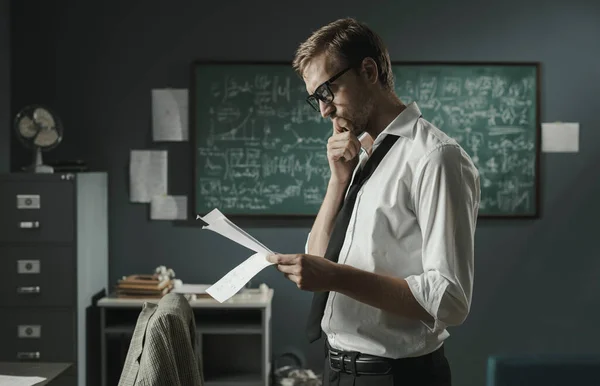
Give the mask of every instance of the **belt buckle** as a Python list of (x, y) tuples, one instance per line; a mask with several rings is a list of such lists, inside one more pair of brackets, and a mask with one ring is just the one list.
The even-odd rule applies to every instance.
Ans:
[[(349, 352), (336, 352), (329, 349), (329, 362), (330, 368), (334, 371), (339, 372), (350, 373), (355, 376), (359, 375), (357, 370), (356, 363), (357, 357), (361, 354), (355, 351)], [(333, 353), (338, 356), (340, 363), (340, 369), (335, 369), (332, 364), (332, 360), (331, 355)], [(349, 369), (346, 368), (345, 359), (347, 357), (349, 357), (350, 361)]]
[(340, 353), (335, 352), (330, 349), (328, 349), (328, 353), (327, 353), (329, 360), (329, 365), (330, 369), (336, 372), (340, 372), (342, 370), (334, 368), (333, 364), (333, 360), (332, 355), (338, 356)]

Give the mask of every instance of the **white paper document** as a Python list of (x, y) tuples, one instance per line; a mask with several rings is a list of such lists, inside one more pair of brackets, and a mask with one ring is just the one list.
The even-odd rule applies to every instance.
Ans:
[(274, 253), (261, 243), (241, 229), (224, 216), (218, 209), (214, 209), (204, 217), (197, 216), (199, 218), (208, 224), (208, 225), (203, 226), (203, 229), (209, 229), (242, 245), (253, 251), (265, 254), (266, 255)]
[(129, 173), (130, 171), (130, 202), (150, 203), (153, 196), (167, 195), (167, 151), (161, 150), (131, 150)]
[(542, 152), (579, 152), (579, 123), (553, 122), (555, 123), (542, 123)]
[(244, 285), (263, 269), (268, 266), (274, 264), (267, 261), (266, 256), (274, 253), (261, 243), (234, 224), (221, 213), (218, 209), (215, 209), (203, 217), (197, 216), (207, 224), (203, 229), (211, 230), (256, 252), (251, 256), (220, 279), (206, 290), (208, 294), (221, 303), (229, 299), (245, 286)]
[(31, 376), (20, 376), (4, 375), (0, 375), (0, 386), (31, 386), (46, 380), (47, 379), (43, 377)]
[(239, 265), (229, 272), (222, 278), (206, 290), (206, 292), (218, 301), (222, 303), (230, 298), (243, 288), (254, 276), (267, 266), (272, 265), (273, 264), (266, 260), (266, 255), (262, 253), (255, 253)]
[(150, 209), (150, 216), (152, 220), (185, 220), (187, 217), (187, 196), (169, 196), (159, 195), (151, 198)]
[(188, 126), (188, 89), (156, 89), (152, 91), (152, 129), (154, 141), (187, 141), (189, 129)]

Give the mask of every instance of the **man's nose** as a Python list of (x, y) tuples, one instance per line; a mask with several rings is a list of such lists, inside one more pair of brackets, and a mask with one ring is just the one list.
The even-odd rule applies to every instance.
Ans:
[(319, 99), (319, 104), (320, 112), (323, 118), (326, 118), (331, 115), (331, 114), (334, 110), (334, 108), (333, 104), (324, 102), (320, 100)]

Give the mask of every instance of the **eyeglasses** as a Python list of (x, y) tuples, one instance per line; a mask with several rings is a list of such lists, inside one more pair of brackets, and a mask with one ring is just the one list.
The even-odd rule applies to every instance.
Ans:
[(345, 73), (352, 68), (352, 65), (334, 75), (330, 79), (318, 86), (313, 94), (309, 95), (306, 99), (313, 109), (318, 112), (320, 111), (319, 100), (327, 104), (331, 103), (334, 99), (334, 95), (329, 85)]

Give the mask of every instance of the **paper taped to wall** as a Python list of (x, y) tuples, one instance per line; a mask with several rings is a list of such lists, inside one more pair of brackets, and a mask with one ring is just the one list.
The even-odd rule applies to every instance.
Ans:
[(253, 237), (238, 227), (223, 215), (218, 209), (215, 209), (203, 217), (197, 215), (197, 219), (201, 219), (209, 225), (202, 227), (220, 234), (225, 237), (256, 252), (251, 256), (228, 273), (206, 290), (208, 294), (221, 303), (227, 300), (237, 293), (249, 281), (264, 268), (274, 264), (267, 261), (266, 256), (274, 253)]
[(152, 220), (185, 220), (187, 217), (187, 196), (178, 196), (160, 195), (152, 197), (150, 205), (150, 216)]
[(152, 132), (154, 141), (187, 141), (189, 129), (188, 126), (188, 89), (154, 89), (152, 92)]
[(167, 151), (161, 150), (132, 150), (130, 157), (130, 202), (150, 203), (153, 196), (167, 195)]
[(579, 123), (573, 122), (549, 122), (547, 123), (542, 123), (542, 152), (579, 152)]

